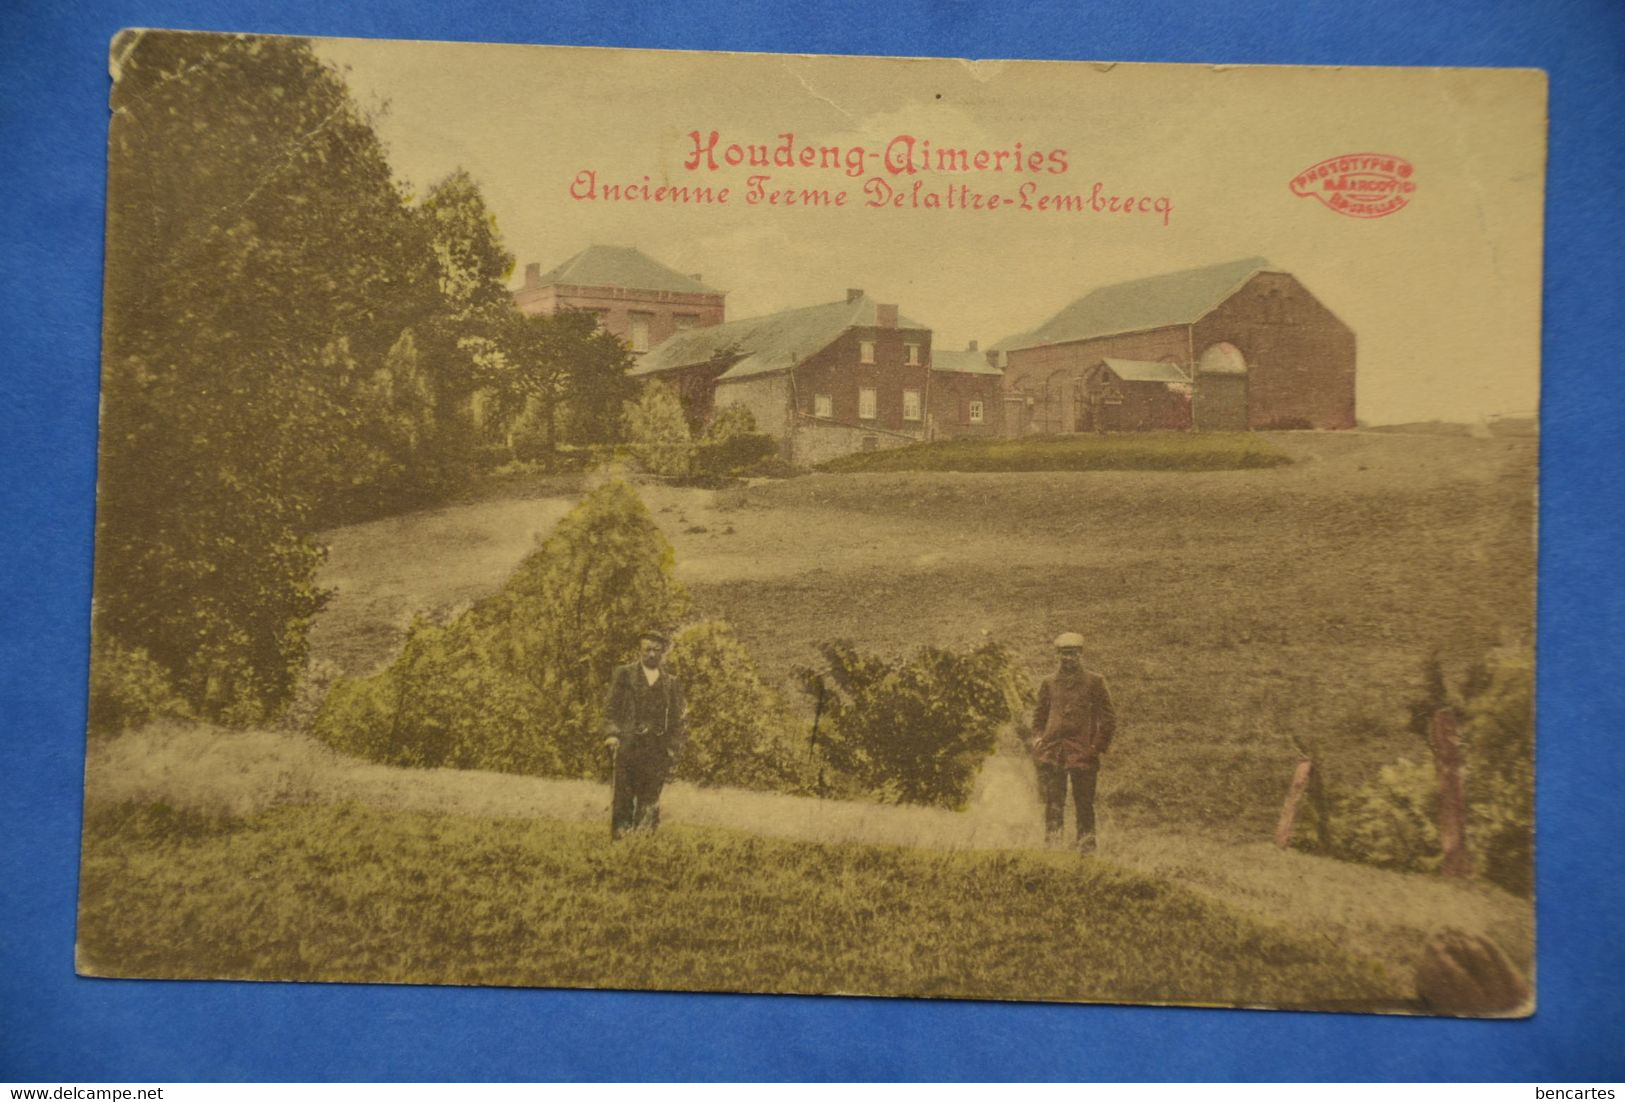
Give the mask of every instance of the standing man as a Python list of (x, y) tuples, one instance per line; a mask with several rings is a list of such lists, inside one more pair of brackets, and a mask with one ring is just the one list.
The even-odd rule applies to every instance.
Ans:
[(615, 756), (612, 804), (612, 838), (634, 829), (656, 830), (659, 820), (659, 797), (664, 784), (686, 741), (685, 706), (679, 683), (661, 664), (670, 642), (663, 633), (651, 629), (639, 635), (639, 661), (614, 669), (606, 712), (607, 746)]
[(1059, 654), (1059, 669), (1040, 686), (1032, 727), (1034, 734), (1031, 746), (1045, 808), (1046, 841), (1058, 842), (1062, 835), (1067, 788), (1070, 780), (1075, 808), (1077, 847), (1080, 853), (1092, 853), (1096, 849), (1094, 804), (1100, 760), (1115, 734), (1116, 714), (1104, 678), (1082, 666), (1083, 636), (1069, 631), (1057, 637), (1054, 644)]

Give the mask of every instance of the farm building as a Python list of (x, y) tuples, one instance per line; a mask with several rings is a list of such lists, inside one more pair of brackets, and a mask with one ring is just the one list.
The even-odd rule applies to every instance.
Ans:
[(751, 410), (759, 429), (781, 441), (786, 459), (806, 465), (849, 452), (917, 442), (926, 438), (928, 399), (932, 383), (930, 329), (900, 315), (897, 305), (879, 303), (855, 288), (843, 300), (677, 333), (651, 351), (630, 373), (635, 377), (662, 380), (676, 389), (693, 424), (703, 423), (714, 409), (737, 403)]
[(724, 294), (705, 285), (698, 274), (686, 275), (664, 265), (631, 247), (592, 245), (544, 274), (537, 263), (526, 264), (523, 286), (513, 294), (516, 307), (525, 315), (550, 314), (573, 308), (597, 313), (602, 328), (626, 341), (633, 353), (641, 355), (679, 331), (720, 324), (724, 319)]
[(928, 435), (931, 439), (965, 436), (999, 436), (1002, 411), (1001, 396), (1003, 371), (994, 364), (992, 353), (979, 350), (974, 340), (965, 351), (933, 350), (930, 356), (930, 373), (928, 399)]
[(1352, 428), (1355, 422), (1355, 336), (1294, 277), (1258, 257), (1101, 287), (1080, 298), (1034, 330), (996, 344), (1004, 367), (1003, 430), (1007, 435), (1168, 428), (1243, 430), (1275, 427)]

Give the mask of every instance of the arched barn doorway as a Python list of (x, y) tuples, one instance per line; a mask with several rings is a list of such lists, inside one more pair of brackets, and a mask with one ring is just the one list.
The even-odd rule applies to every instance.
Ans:
[(1198, 431), (1244, 431), (1248, 429), (1247, 363), (1243, 354), (1236, 346), (1228, 342), (1217, 342), (1204, 350), (1198, 359), (1193, 402), (1193, 421)]

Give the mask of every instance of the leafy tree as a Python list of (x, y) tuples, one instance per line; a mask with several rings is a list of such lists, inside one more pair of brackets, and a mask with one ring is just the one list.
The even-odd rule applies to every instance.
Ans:
[(995, 748), (998, 729), (1017, 716), (1028, 689), (1001, 646), (991, 643), (964, 654), (927, 646), (905, 661), (862, 654), (845, 641), (822, 644), (823, 667), (798, 670), (803, 690), (814, 699), (826, 724), (820, 743), (828, 763), (888, 801), (931, 804), (953, 808), (964, 807), (982, 762)]
[(688, 424), (678, 397), (668, 386), (652, 380), (644, 386), (637, 400), (625, 406), (626, 437), (640, 466), (651, 473), (676, 477), (685, 476), (689, 471), (693, 447)]
[(519, 429), (534, 442), (525, 458), (550, 459), (562, 441), (576, 446), (610, 444), (619, 439), (621, 410), (636, 385), (627, 375), (633, 360), (624, 343), (600, 328), (594, 315), (587, 311), (567, 311), (553, 315), (515, 316), (509, 338), (511, 373), (506, 384), (510, 408), (520, 410)]
[(115, 42), (109, 159), (110, 193), (96, 588), (96, 636), (149, 659), (195, 713), (242, 723), (282, 708), (304, 664), (308, 626), (326, 599), (313, 580), (322, 555), (311, 533), (346, 516), (408, 504), (449, 487), (467, 468), (470, 399), (498, 363), (504, 275), (511, 265), (470, 178), (454, 173), (413, 209), (396, 186), (381, 145), (340, 78), (299, 39), (129, 31)]

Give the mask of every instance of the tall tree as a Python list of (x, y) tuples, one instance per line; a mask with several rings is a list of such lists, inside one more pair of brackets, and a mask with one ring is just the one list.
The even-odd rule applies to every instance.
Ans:
[(581, 445), (612, 443), (619, 439), (622, 407), (635, 391), (635, 383), (627, 375), (634, 362), (624, 342), (599, 328), (595, 316), (588, 311), (567, 311), (557, 315), (516, 316), (509, 342), (511, 369), (506, 391), (512, 404), (535, 428), (544, 454), (552, 454), (560, 442)]
[(97, 574), (97, 634), (149, 653), (201, 715), (248, 720), (285, 702), (305, 658), (307, 626), (325, 599), (313, 580), (321, 554), (309, 537), (314, 518), (331, 502), (380, 476), (383, 466), (364, 396), (410, 319), (433, 313), (440, 298), (432, 253), (393, 179), (382, 146), (340, 79), (302, 40), (130, 31), (114, 44)]

